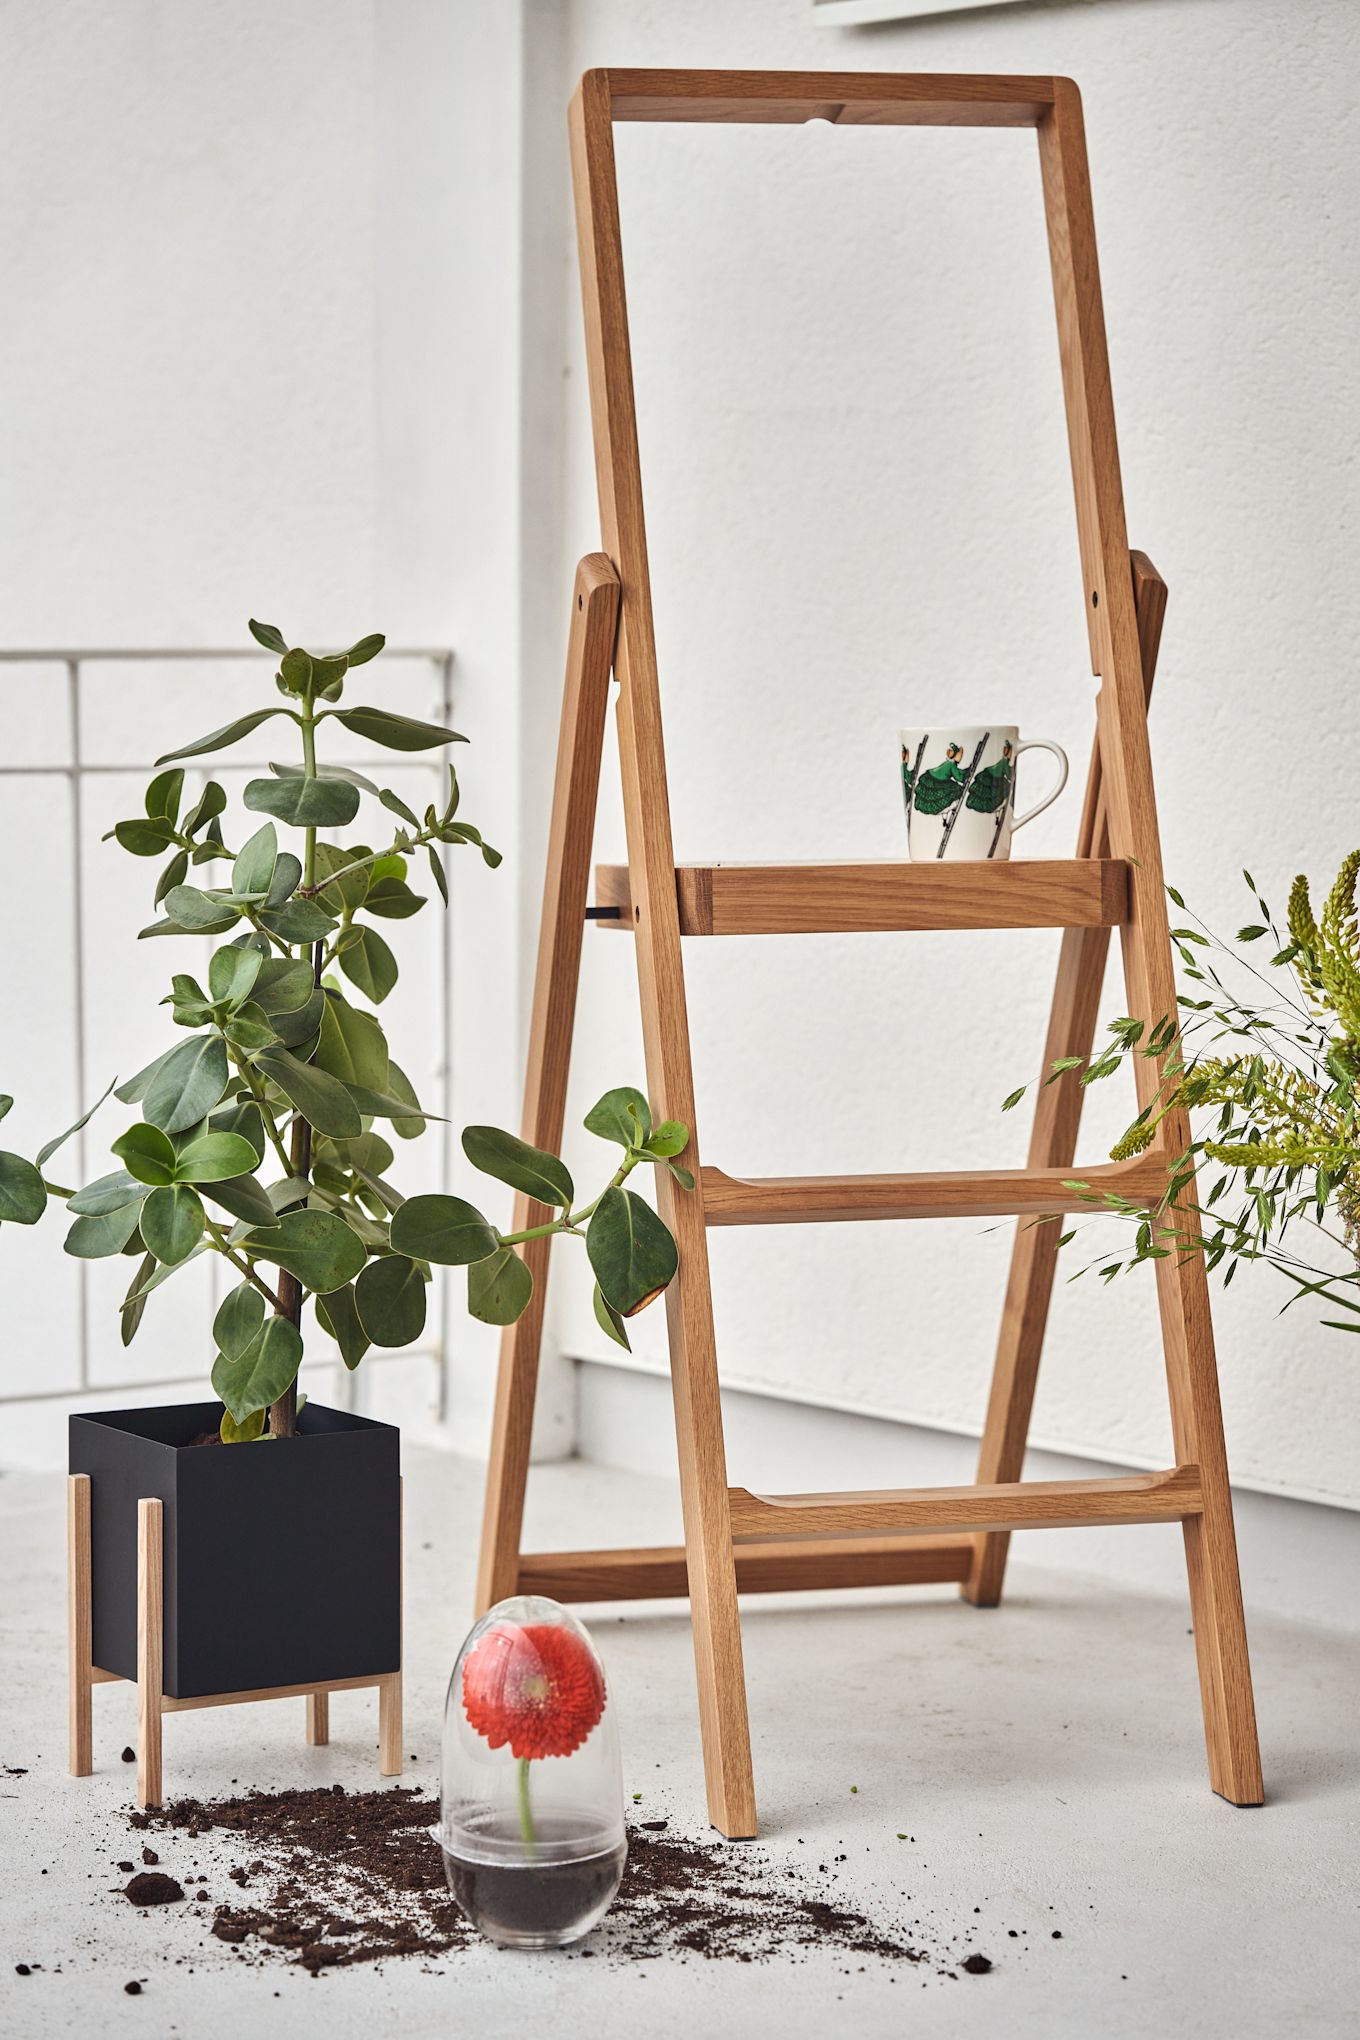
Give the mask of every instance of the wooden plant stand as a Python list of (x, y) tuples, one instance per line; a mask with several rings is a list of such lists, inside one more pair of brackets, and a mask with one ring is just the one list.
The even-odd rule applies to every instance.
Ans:
[[(685, 1546), (524, 1555), (519, 1550), (550, 1240), (523, 1247), (535, 1280), (533, 1303), (502, 1343), (479, 1581), (479, 1610), (518, 1590), (572, 1601), (690, 1596), (710, 1820), (728, 1836), (752, 1836), (756, 1826), (738, 1592), (951, 1581), (978, 1607), (998, 1604), (1011, 1531), (1052, 1525), (1182, 1523), (1212, 1789), (1236, 1805), (1261, 1802), (1261, 1776), (1205, 1270), (1200, 1256), (1158, 1261), (1157, 1282), (1175, 1462), (1161, 1473), (1027, 1484), (1020, 1477), (1055, 1264), (1058, 1228), (1025, 1220), (1082, 1206), (1072, 1186), (1082, 1087), (1041, 1087), (1025, 1169), (750, 1180), (700, 1162), (680, 937), (831, 931), (1062, 927), (1064, 932), (1044, 1061), (1090, 1053), (1111, 927), (1120, 929), (1129, 1012), (1150, 1023), (1176, 1009), (1146, 712), (1167, 591), (1152, 566), (1127, 543), (1079, 92), (1069, 80), (1048, 77), (592, 71), (580, 82), (570, 121), (603, 552), (583, 559), (576, 574), (523, 1125), (528, 1141), (556, 1152), (562, 1133), (584, 918), (634, 935), (650, 1097), (657, 1114), (691, 1126), (692, 1194), (657, 1171), (658, 1204), (679, 1245), (679, 1273), (666, 1296)], [(802, 122), (840, 123), (1036, 128), (1048, 231), (1092, 668), (1099, 679), (1096, 738), (1074, 860), (939, 864), (675, 865), (668, 804), (614, 166), (615, 120)], [(1019, 1214), (976, 1485), (960, 1488), (761, 1497), (727, 1483), (706, 1238), (708, 1226)], [(589, 864), (612, 662), (629, 865), (599, 872), (596, 907), (588, 908)], [(1191, 1137), (1185, 1112), (1168, 1113), (1150, 1153), (1081, 1170), (1082, 1179), (1140, 1202), (1158, 1197)], [(1135, 1059), (1139, 1104), (1158, 1091), (1158, 1063)], [(516, 1230), (551, 1216), (521, 1197)]]
[[(163, 1691), (163, 1502), (158, 1498), (143, 1498), (138, 1502), (137, 1741), (137, 1802), (142, 1808), (162, 1805), (162, 1716), (180, 1711), (297, 1696), (306, 1700), (306, 1742), (317, 1746), (329, 1743), (329, 1694), (376, 1686), (379, 1693), (379, 1775), (396, 1776), (402, 1772), (402, 1671), (348, 1678), (311, 1685), (295, 1685), (177, 1698)], [(92, 1600), (90, 1482), (88, 1474), (74, 1474), (67, 1482), (69, 1771), (75, 1777), (92, 1773), (92, 1686), (121, 1680), (122, 1676), (92, 1664)]]

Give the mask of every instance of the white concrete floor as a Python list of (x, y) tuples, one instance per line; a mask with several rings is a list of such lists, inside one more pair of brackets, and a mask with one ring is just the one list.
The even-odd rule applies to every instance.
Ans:
[[(29, 1474), (0, 1480), (5, 1652), (0, 1762), (28, 1773), (0, 1778), (0, 2030), (8, 2034), (350, 2035), (547, 2032), (555, 2035), (822, 2035), (848, 2019), (860, 2035), (1092, 2037), (1354, 2036), (1360, 1856), (1360, 1640), (1263, 1619), (1251, 1631), (1270, 1804), (1238, 1812), (1211, 1796), (1205, 1782), (1193, 1653), (1183, 1605), (1033, 1569), (1041, 1536), (1023, 1546), (1006, 1606), (980, 1614), (941, 1590), (749, 1603), (745, 1629), (756, 1769), (766, 1846), (793, 1862), (844, 1854), (839, 1895), (888, 1927), (920, 1917), (928, 1937), (979, 1947), (997, 1963), (993, 1975), (953, 1982), (822, 1957), (775, 1967), (672, 1960), (625, 1967), (479, 1949), (427, 1968), (412, 1960), (312, 1977), (282, 1964), (244, 1971), (185, 1906), (145, 1916), (114, 1895), (133, 1777), (118, 1755), (135, 1730), (131, 1688), (95, 1689), (95, 1776), (65, 1775), (63, 1482)], [(408, 1453), (407, 1740), (410, 1779), (434, 1788), (444, 1683), (468, 1613), (480, 1484), (477, 1468), (455, 1459)], [(620, 1711), (627, 1790), (643, 1794), (638, 1812), (702, 1834), (703, 1797), (687, 1623), (675, 1608), (594, 1618)], [(166, 1787), (216, 1797), (234, 1784), (375, 1783), (373, 1698), (334, 1699), (330, 1749), (303, 1746), (300, 1701), (190, 1714), (166, 1721)], [(576, 1545), (670, 1538), (675, 1504), (665, 1484), (574, 1463), (535, 1471), (530, 1542)]]

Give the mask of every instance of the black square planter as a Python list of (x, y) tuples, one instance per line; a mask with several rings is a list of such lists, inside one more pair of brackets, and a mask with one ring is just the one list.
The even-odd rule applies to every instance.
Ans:
[(90, 1475), (94, 1664), (129, 1680), (137, 1677), (137, 1562), (139, 1498), (160, 1498), (164, 1525), (164, 1692), (176, 1699), (372, 1676), (399, 1670), (401, 1655), (401, 1522), (399, 1432), (392, 1426), (306, 1403), (295, 1439), (236, 1446), (192, 1446), (189, 1440), (218, 1428), (221, 1404), (203, 1403), (72, 1416), (69, 1421), (69, 1471)]

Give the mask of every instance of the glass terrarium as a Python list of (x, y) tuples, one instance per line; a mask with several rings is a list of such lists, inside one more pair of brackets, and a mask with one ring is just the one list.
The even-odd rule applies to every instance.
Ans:
[(466, 1916), (488, 1938), (505, 1947), (555, 1947), (580, 1939), (601, 1920), (617, 1892), (626, 1856), (621, 1767), (615, 1724), (601, 1663), (586, 1629), (562, 1606), (547, 1598), (523, 1596), (502, 1601), (477, 1623), (462, 1646), (449, 1684), (443, 1733), (441, 1845), (449, 1886)]

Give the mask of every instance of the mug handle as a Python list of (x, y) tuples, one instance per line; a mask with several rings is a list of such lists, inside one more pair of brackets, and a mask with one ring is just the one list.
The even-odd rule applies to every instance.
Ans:
[(1016, 766), (1025, 751), (1034, 748), (1046, 749), (1057, 758), (1061, 767), (1061, 773), (1056, 785), (1047, 796), (1021, 816), (1015, 818), (1012, 823), (1012, 832), (1018, 830), (1045, 810), (1058, 798), (1065, 788), (1069, 774), (1069, 762), (1065, 751), (1056, 743), (1049, 740), (1034, 740), (1018, 743), (1016, 750)]

